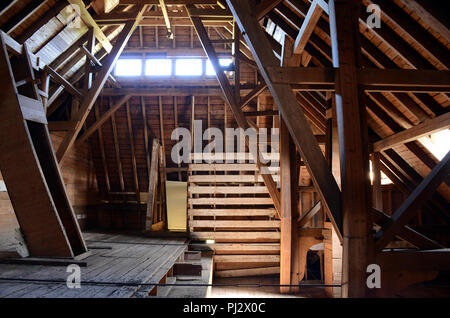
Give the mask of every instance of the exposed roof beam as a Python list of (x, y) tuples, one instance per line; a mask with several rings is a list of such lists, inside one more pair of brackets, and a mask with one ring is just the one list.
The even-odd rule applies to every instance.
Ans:
[(328, 12), (328, 5), (322, 0), (314, 0), (312, 3), (302, 24), (294, 44), (294, 52), (299, 55), (304, 49), (309, 39), (312, 34), (314, 29), (322, 14), (323, 11)]
[(279, 61), (270, 50), (271, 46), (257, 20), (249, 4), (245, 1), (227, 0), (228, 6), (232, 12), (238, 24), (242, 34), (250, 48), (261, 73), (267, 85), (297, 147), (310, 172), (314, 183), (321, 197), (322, 202), (327, 209), (328, 214), (334, 226), (339, 237), (342, 238), (341, 233), (342, 228), (341, 201), (341, 194), (336, 182), (330, 171), (323, 155), (303, 112), (299, 106), (297, 100), (290, 87), (286, 85), (274, 84), (270, 74), (266, 71), (266, 67), (279, 65)]
[(433, 6), (435, 1), (411, 0), (399, 0), (404, 4), (413, 12), (423, 20), (429, 26), (436, 32), (445, 38), (450, 40), (450, 29), (448, 23), (448, 16), (446, 16), (446, 10), (442, 10), (442, 8), (439, 8), (435, 11), (441, 11), (441, 13), (445, 15), (445, 19), (446, 25), (436, 17), (439, 13), (435, 14), (426, 8), (429, 6)]
[(392, 216), (392, 223), (388, 224), (378, 231), (375, 236), (376, 240), (375, 245), (377, 251), (381, 251), (394, 237), (399, 231), (402, 228), (418, 213), (420, 207), (428, 200), (439, 185), (450, 172), (450, 150), (447, 154), (431, 172), (417, 187), (409, 196), (403, 204), (396, 211)]
[(411, 128), (392, 135), (374, 143), (373, 146), (373, 152), (379, 152), (391, 148), (397, 145), (407, 143), (411, 141), (419, 139), (419, 138), (433, 133), (440, 130), (450, 128), (450, 112), (445, 114), (423, 122), (420, 124)]
[(115, 45), (104, 63), (102, 68), (96, 76), (94, 83), (88, 93), (83, 99), (80, 105), (80, 109), (77, 115), (78, 126), (74, 130), (66, 134), (58, 149), (56, 155), (59, 162), (61, 162), (68, 150), (73, 144), (85, 121), (91, 109), (110, 74), (115, 64), (122, 52), (125, 46), (138, 24), (146, 7), (145, 5), (141, 5), (137, 13), (135, 21), (131, 21), (127, 23), (118, 36)]
[(109, 53), (110, 53), (112, 49), (112, 45), (107, 37), (103, 32), (98, 25), (94, 20), (86, 8), (82, 0), (68, 0), (71, 5), (76, 6), (77, 10), (81, 11), (80, 12), (81, 18), (85, 24), (89, 27), (92, 27), (94, 30), (94, 34), (97, 39), (102, 45), (105, 50)]

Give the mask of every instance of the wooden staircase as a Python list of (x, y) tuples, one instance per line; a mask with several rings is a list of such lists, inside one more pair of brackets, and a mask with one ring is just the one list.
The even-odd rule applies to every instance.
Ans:
[[(276, 216), (276, 212), (272, 201), (255, 164), (247, 162), (249, 158), (247, 155), (244, 163), (217, 163), (213, 164), (195, 163), (189, 165), (188, 174), (188, 226), (192, 241), (199, 241), (214, 240), (214, 243), (207, 244), (214, 250), (214, 274), (218, 277), (230, 277), (275, 274), (279, 273), (280, 251), (280, 221)], [(279, 179), (279, 168), (270, 168), (276, 183)]]

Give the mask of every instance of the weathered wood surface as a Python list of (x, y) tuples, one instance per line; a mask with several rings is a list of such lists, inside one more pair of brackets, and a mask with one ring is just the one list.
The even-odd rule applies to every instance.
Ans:
[[(0, 278), (19, 278), (23, 280), (47, 280), (60, 281), (63, 283), (47, 282), (32, 282), (28, 281), (18, 282), (5, 281), (0, 279), (0, 297), (37, 298), (80, 298), (131, 297), (138, 291), (150, 289), (150, 286), (142, 286), (141, 283), (158, 283), (169, 270), (186, 249), (185, 239), (179, 238), (162, 239), (128, 235), (93, 233), (83, 233), (89, 245), (95, 245), (97, 249), (92, 249), (92, 255), (85, 259), (87, 266), (81, 268), (81, 289), (69, 289), (65, 283), (69, 274), (65, 266), (19, 265), (0, 264)], [(132, 284), (132, 286), (120, 286), (120, 284)], [(96, 282), (96, 284), (88, 284), (88, 282)], [(116, 286), (110, 283), (118, 283)]]

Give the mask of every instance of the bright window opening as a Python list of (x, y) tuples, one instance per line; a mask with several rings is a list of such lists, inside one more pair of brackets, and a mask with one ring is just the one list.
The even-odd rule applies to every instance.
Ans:
[[(381, 171), (380, 170), (381, 176), (381, 185), (391, 184), (393, 182)], [(373, 179), (374, 177), (372, 165), (372, 161), (370, 159), (369, 164), (370, 172), (370, 176), (371, 184), (373, 184)]]
[(419, 138), (420, 143), (435, 156), (438, 160), (442, 160), (445, 155), (447, 154), (450, 149), (450, 129), (446, 129), (437, 132), (425, 137)]
[(142, 60), (140, 59), (119, 59), (116, 64), (115, 73), (115, 75), (120, 76), (140, 76), (142, 73)]
[[(207, 59), (206, 68), (206, 75), (208, 76), (212, 76), (216, 75), (213, 67), (210, 61), (208, 60)], [(222, 58), (224, 59), (219, 59), (219, 63), (222, 67), (226, 67), (233, 63), (231, 58)]]
[(176, 67), (175, 71), (177, 76), (201, 76), (203, 72), (203, 64), (201, 59), (177, 59), (176, 62)]
[(145, 71), (145, 75), (150, 76), (170, 76), (172, 73), (172, 60), (170, 59), (148, 59), (147, 61), (146, 59)]

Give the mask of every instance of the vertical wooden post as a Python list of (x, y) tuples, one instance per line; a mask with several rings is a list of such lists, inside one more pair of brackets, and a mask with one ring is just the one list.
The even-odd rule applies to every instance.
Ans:
[(372, 154), (372, 172), (373, 176), (372, 187), (372, 191), (373, 207), (381, 211), (383, 211), (383, 204), (381, 186), (381, 180), (380, 159), (380, 153), (377, 152)]
[(369, 182), (369, 162), (368, 158), (366, 113), (361, 99), (363, 96), (358, 89), (357, 76), (357, 68), (360, 57), (359, 32), (359, 15), (361, 7), (361, 1), (335, 0), (329, 0), (330, 34), (332, 42), (333, 65), (340, 70), (336, 78), (336, 111), (339, 137), (342, 195), (343, 227), (343, 264), (342, 297), (365, 297), (368, 291), (366, 284), (366, 268), (370, 263), (373, 241), (370, 230), (371, 223), (369, 218), (371, 205), (371, 200)]
[[(294, 269), (297, 258), (295, 258), (298, 238), (297, 231), (297, 221), (298, 215), (297, 210), (298, 194), (297, 165), (295, 145), (283, 120), (280, 120), (280, 167), (281, 189), (281, 206), (282, 210), (281, 217), (280, 275), (280, 285), (296, 285), (299, 283), (298, 274)], [(295, 292), (297, 288), (285, 287), (280, 287), (280, 293)]]

